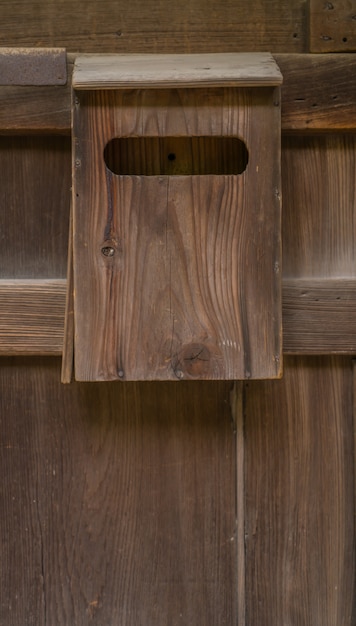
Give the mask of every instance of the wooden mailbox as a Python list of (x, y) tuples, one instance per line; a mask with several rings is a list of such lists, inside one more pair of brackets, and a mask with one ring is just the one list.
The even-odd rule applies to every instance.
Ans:
[(85, 55), (77, 58), (73, 76), (73, 257), (74, 279), (74, 355), (75, 379), (85, 381), (108, 380), (156, 380), (273, 378), (281, 375), (280, 122), (280, 72), (270, 54), (245, 54), (159, 55)]

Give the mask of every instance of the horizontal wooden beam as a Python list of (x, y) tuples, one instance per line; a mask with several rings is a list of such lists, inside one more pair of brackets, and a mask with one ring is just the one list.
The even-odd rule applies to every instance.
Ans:
[[(356, 354), (356, 279), (284, 279), (283, 284), (283, 333), (285, 354)], [(0, 280), (0, 355), (61, 355), (63, 345), (66, 279), (47, 279), (43, 280)]]
[[(350, 131), (356, 129), (356, 101), (355, 54), (328, 54), (324, 55), (312, 54), (274, 54), (284, 78), (282, 89), (282, 131), (287, 132), (319, 132)], [(68, 80), (65, 86), (35, 87), (0, 86), (0, 133), (24, 133), (35, 132), (70, 133), (71, 125), (71, 79), (75, 55), (67, 54), (67, 68)]]

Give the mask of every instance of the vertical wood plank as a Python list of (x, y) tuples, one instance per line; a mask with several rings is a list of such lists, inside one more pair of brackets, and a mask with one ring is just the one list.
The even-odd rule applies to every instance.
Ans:
[[(356, 559), (356, 363), (353, 359), (353, 442), (354, 446), (353, 450), (354, 472), (354, 517), (355, 521), (354, 536), (354, 553)], [(351, 624), (356, 623), (356, 567), (355, 567), (353, 584), (354, 582), (354, 593)]]
[(356, 207), (355, 186), (356, 156), (356, 136), (351, 134), (347, 135), (331, 135), (283, 137), (282, 144), (283, 222), (282, 220), (284, 257), (283, 262), (284, 276), (296, 278), (316, 277), (354, 277), (356, 265), (356, 222), (354, 218)]
[(211, 625), (236, 623), (236, 542), (235, 437), (229, 409), (229, 386), (225, 383), (140, 384), (114, 383), (60, 385), (60, 359), (1, 359), (0, 382), (0, 485), (2, 566), (0, 572), (0, 624), (44, 626), (50, 624), (75, 624), (79, 626), (111, 624), (154, 624), (158, 626), (189, 624)]
[(236, 506), (237, 528), (237, 587), (236, 591), (237, 605), (237, 622), (238, 626), (246, 626), (246, 572), (245, 549), (245, 479), (244, 428), (244, 384), (240, 381), (235, 383), (230, 395), (231, 409), (236, 435)]
[(21, 279), (34, 278), (62, 278), (66, 277), (68, 232), (71, 180), (70, 153), (70, 141), (69, 137), (29, 136), (2, 136), (0, 140), (0, 161), (1, 251), (0, 277)]
[(74, 361), (74, 299), (73, 268), (73, 215), (72, 204), (71, 202), (70, 213), (68, 251), (67, 274), (65, 313), (64, 328), (61, 376), (61, 382), (64, 384), (72, 382)]
[(295, 626), (351, 626), (355, 587), (354, 462), (352, 388), (352, 371), (351, 360), (347, 358), (287, 358), (283, 381), (246, 384), (245, 450), (247, 623), (269, 626), (288, 624)]

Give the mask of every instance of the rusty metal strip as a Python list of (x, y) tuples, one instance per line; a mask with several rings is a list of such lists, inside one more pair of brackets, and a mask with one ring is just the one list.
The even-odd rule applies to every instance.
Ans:
[(66, 50), (61, 48), (0, 48), (0, 85), (7, 86), (38, 86), (65, 85), (67, 81), (67, 67)]

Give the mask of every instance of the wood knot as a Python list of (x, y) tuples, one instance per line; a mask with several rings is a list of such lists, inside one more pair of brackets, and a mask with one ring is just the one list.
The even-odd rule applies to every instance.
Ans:
[(211, 352), (207, 346), (201, 343), (191, 343), (184, 346), (177, 355), (173, 366), (175, 374), (179, 379), (204, 379), (214, 377), (213, 373), (212, 361), (213, 361)]

